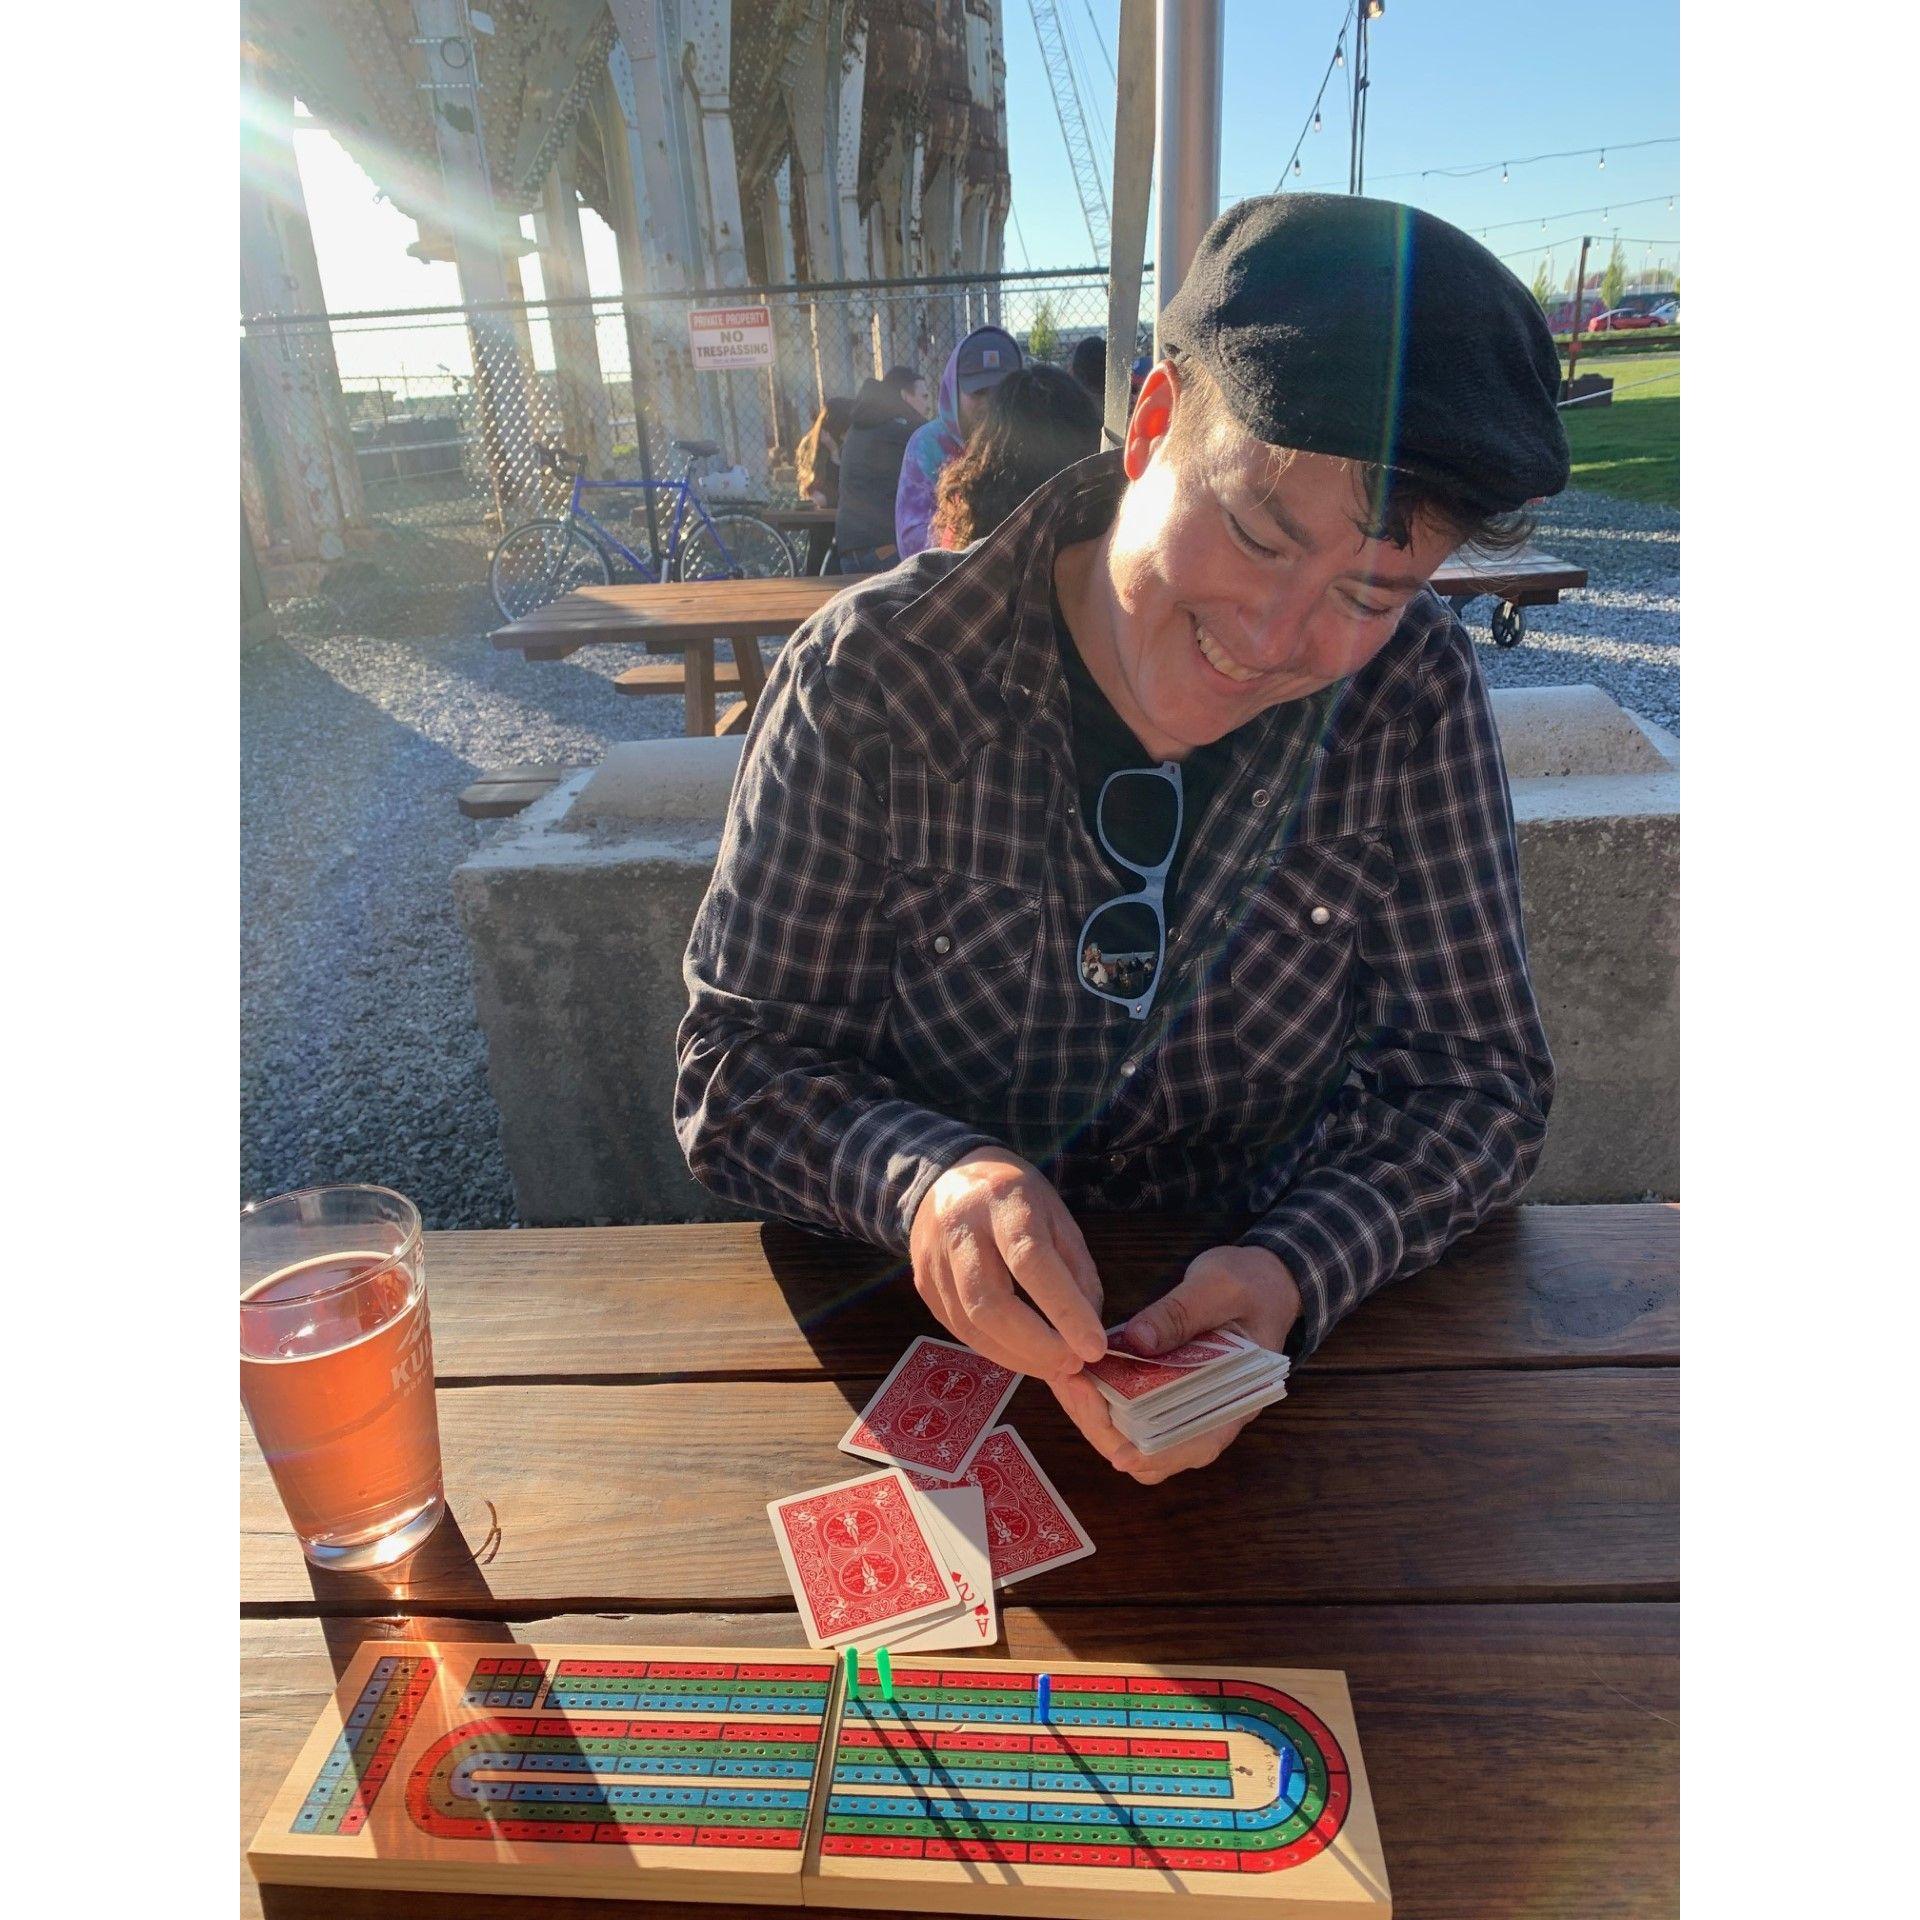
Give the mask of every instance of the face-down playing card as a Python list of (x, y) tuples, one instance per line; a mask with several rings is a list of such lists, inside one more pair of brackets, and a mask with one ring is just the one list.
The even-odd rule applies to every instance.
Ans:
[(943, 1543), (937, 1544), (900, 1469), (890, 1469), (768, 1503), (768, 1512), (809, 1642), (824, 1647), (851, 1641), (881, 1641), (900, 1624), (954, 1608), (960, 1597)]
[[(1094, 1544), (1018, 1433), (1002, 1425), (986, 1435), (964, 1479), (984, 1494), (986, 1530), (994, 1584), (1002, 1588), (1093, 1554)], [(908, 1474), (923, 1491), (940, 1483)]]
[(842, 1450), (861, 1458), (912, 1469), (948, 1485), (959, 1480), (1022, 1377), (962, 1346), (923, 1336), (916, 1338), (839, 1443)]

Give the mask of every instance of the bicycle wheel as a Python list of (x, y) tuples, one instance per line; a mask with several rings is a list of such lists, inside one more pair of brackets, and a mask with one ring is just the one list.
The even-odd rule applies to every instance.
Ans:
[(496, 546), (489, 568), (489, 584), (497, 607), (507, 621), (517, 620), (578, 587), (611, 584), (611, 568), (605, 551), (570, 520), (537, 520), (515, 529)]
[(793, 577), (797, 571), (794, 556), (783, 535), (769, 523), (743, 511), (713, 514), (711, 527), (698, 521), (679, 547), (675, 577), (683, 582), (713, 579)]

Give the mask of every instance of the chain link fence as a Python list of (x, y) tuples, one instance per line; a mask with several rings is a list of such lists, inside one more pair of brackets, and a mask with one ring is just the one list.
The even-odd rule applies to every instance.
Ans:
[[(825, 401), (896, 365), (916, 366), (935, 387), (953, 347), (975, 325), (1003, 325), (1033, 358), (1063, 364), (1081, 338), (1106, 333), (1107, 282), (1100, 268), (983, 278), (729, 290), (620, 299), (250, 319), (243, 328), (243, 508), (281, 626), (426, 637), (478, 631), (496, 622), (486, 583), (491, 550), (512, 527), (567, 510), (570, 476), (542, 454), (555, 446), (585, 458), (590, 478), (639, 479), (643, 440), (656, 479), (691, 473), (711, 501), (795, 506), (794, 449)], [(761, 366), (695, 370), (690, 314), (720, 307), (766, 309), (772, 350)], [(593, 495), (594, 511), (637, 552), (647, 551), (639, 493)], [(712, 441), (720, 455), (689, 457), (676, 441)]]

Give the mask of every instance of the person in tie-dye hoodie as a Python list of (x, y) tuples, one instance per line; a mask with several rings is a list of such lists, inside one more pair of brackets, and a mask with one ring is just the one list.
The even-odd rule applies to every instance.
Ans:
[(906, 447), (895, 502), (896, 543), (902, 560), (922, 551), (930, 544), (938, 478), (943, 467), (961, 451), (984, 410), (984, 395), (1023, 363), (1020, 345), (1002, 329), (989, 326), (976, 329), (961, 341), (950, 357), (940, 383), (936, 416), (914, 432)]

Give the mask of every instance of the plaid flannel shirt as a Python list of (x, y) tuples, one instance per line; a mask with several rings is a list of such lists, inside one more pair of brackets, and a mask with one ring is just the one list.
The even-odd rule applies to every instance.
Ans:
[(1004, 1144), (1038, 1164), (1074, 1210), (1244, 1209), (1260, 1216), (1242, 1239), (1281, 1257), (1305, 1306), (1289, 1348), (1309, 1354), (1335, 1322), (1386, 1281), (1419, 1269), (1525, 1183), (1541, 1150), (1553, 1073), (1526, 966), (1510, 795), (1485, 689), (1466, 631), (1431, 592), (1416, 597), (1382, 652), (1352, 679), (1238, 728), (1232, 765), (1192, 838), (1161, 991), (1145, 1022), (1083, 990), (1076, 973), (1078, 929), (1116, 884), (1080, 811), (1049, 595), (1055, 550), (1109, 525), (1124, 481), (1111, 452), (1070, 468), (964, 553), (930, 552), (832, 601), (784, 648), (749, 727), (714, 876), (685, 956), (690, 1005), (679, 1031), (675, 1126), (694, 1175), (724, 1198), (905, 1253), (915, 1209), (937, 1175), (973, 1148)]

